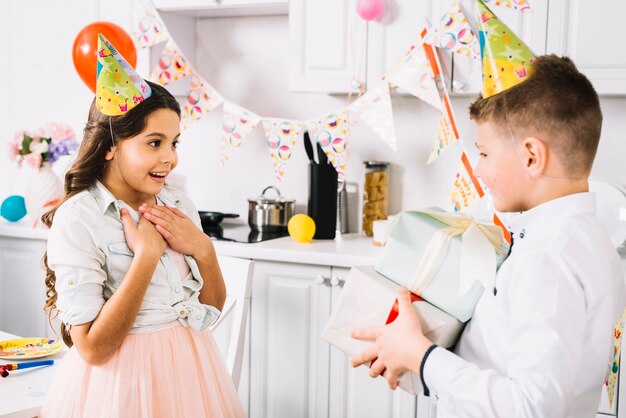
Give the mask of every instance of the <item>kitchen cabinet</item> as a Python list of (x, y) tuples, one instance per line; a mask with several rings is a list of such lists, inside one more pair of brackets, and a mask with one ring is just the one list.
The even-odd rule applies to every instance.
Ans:
[[(379, 20), (365, 22), (356, 13), (353, 0), (334, 0), (332, 10), (327, 1), (291, 0), (290, 8), (291, 65), (290, 88), (295, 91), (311, 91), (331, 93), (344, 93), (355, 89), (351, 78), (371, 84), (377, 81), (403, 54), (424, 27), (439, 20), (451, 2), (428, 0), (417, 2), (402, 0), (387, 3), (385, 15)], [(621, 38), (620, 18), (626, 13), (626, 3), (609, 1), (587, 2), (580, 0), (547, 0), (532, 3), (532, 11), (522, 12), (492, 5), (493, 12), (508, 26), (538, 55), (553, 53), (570, 56), (582, 72), (587, 75), (601, 95), (626, 95), (626, 44), (610, 41)], [(450, 95), (477, 95), (482, 89), (482, 69), (478, 60), (439, 50), (439, 55)], [(474, 0), (460, 0), (459, 3), (472, 26), (476, 27), (476, 5)]]
[[(45, 275), (42, 265), (42, 260), (46, 247), (46, 241), (26, 236), (8, 236), (0, 233), (0, 330), (25, 337), (47, 336), (52, 338), (55, 334), (48, 325), (48, 316), (43, 310), (45, 299)], [(20, 230), (26, 228), (11, 227), (12, 230)]]
[(599, 94), (604, 95), (626, 95), (626, 43), (617, 41), (623, 37), (623, 17), (626, 13), (626, 2), (602, 0), (592, 2), (580, 0), (549, 0), (549, 19), (547, 35), (547, 52), (570, 56), (579, 68), (592, 82)]
[(371, 379), (364, 367), (353, 369), (347, 356), (321, 339), (321, 335), (339, 295), (341, 285), (350, 270), (345, 268), (286, 263), (257, 261), (255, 265), (251, 317), (251, 355), (250, 418), (270, 417), (275, 418), (300, 416), (317, 417), (387, 417), (391, 418), (416, 417), (416, 398), (401, 391), (390, 391), (384, 379)]

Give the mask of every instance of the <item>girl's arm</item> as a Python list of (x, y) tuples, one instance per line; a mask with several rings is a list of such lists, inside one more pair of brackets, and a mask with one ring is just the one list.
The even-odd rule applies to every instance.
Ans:
[(154, 273), (158, 262), (166, 247), (165, 241), (150, 222), (141, 217), (138, 226), (134, 224), (127, 210), (121, 209), (122, 222), (128, 245), (134, 253), (134, 257), (129, 269), (119, 287), (104, 305), (95, 320), (84, 324), (73, 325), (70, 330), (71, 337), (81, 357), (89, 364), (97, 365), (105, 363), (119, 347), (124, 339), (128, 334), (135, 319), (148, 286)]
[(192, 256), (198, 265), (199, 270), (204, 282), (200, 292), (199, 299), (201, 303), (213, 306), (221, 311), (226, 298), (226, 289), (216, 255), (212, 240), (200, 229), (193, 222), (190, 217), (176, 207), (153, 205), (142, 205), (139, 209), (145, 218), (153, 223), (172, 249), (186, 255)]

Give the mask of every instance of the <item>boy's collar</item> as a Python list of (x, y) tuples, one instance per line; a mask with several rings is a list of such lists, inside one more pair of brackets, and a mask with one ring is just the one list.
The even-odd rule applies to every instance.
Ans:
[(596, 212), (596, 197), (594, 192), (582, 192), (573, 194), (547, 201), (529, 210), (519, 213), (510, 213), (503, 216), (506, 219), (505, 224), (516, 240), (523, 239), (528, 232), (528, 228), (533, 229), (534, 226), (549, 223), (581, 214)]

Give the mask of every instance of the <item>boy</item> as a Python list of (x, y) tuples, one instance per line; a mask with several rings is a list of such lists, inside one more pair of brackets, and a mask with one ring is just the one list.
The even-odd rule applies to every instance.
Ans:
[(383, 327), (354, 330), (353, 337), (375, 341), (374, 345), (353, 359), (353, 367), (375, 360), (369, 372), (373, 378), (385, 370), (389, 386), (395, 390), (399, 374), (409, 370), (420, 374), (425, 394), (438, 397), (438, 417), (594, 417), (612, 356), (612, 329), (624, 308), (626, 293), (620, 260), (605, 231), (595, 215), (595, 195), (588, 192), (588, 179), (600, 136), (602, 119), (598, 96), (587, 78), (579, 72), (570, 59), (551, 55), (537, 58), (532, 74), (526, 81), (486, 99), (480, 98), (470, 106), (470, 116), (476, 123), (480, 160), (474, 172), (490, 190), (496, 209), (501, 212), (519, 212), (508, 225), (514, 239), (511, 253), (497, 273), (496, 288), (485, 290), (453, 353), (433, 344), (424, 336), (405, 289), (398, 291), (400, 313), (395, 322)]

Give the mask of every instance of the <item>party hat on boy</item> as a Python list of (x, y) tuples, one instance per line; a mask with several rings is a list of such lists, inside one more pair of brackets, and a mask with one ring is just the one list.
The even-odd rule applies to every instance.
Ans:
[(536, 57), (525, 43), (521, 41), (516, 34), (497, 18), (481, 0), (477, 0), (479, 13), (478, 20), (480, 42), (483, 71), (483, 97), (487, 98), (510, 88), (526, 80), (531, 73)]
[(104, 36), (99, 33), (98, 38), (97, 65), (96, 101), (97, 109), (105, 115), (114, 116), (121, 115), (136, 106), (151, 95), (151, 88)]

